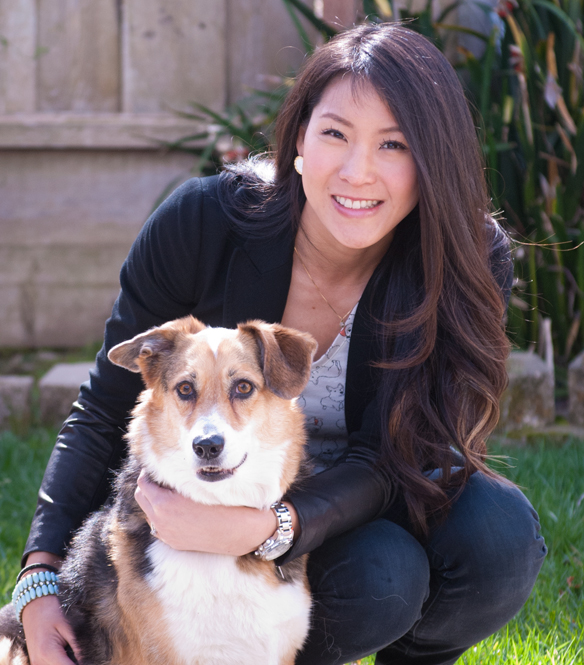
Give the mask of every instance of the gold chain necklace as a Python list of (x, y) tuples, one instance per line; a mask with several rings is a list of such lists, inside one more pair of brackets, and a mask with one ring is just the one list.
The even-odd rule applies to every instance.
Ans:
[(339, 319), (340, 323), (340, 330), (342, 335), (345, 332), (346, 320), (353, 310), (354, 306), (343, 316), (340, 316), (335, 309), (324, 295), (318, 286), (308, 270), (301, 257), (298, 251), (296, 246), (294, 246), (294, 250), (304, 270), (322, 298), (329, 307)]

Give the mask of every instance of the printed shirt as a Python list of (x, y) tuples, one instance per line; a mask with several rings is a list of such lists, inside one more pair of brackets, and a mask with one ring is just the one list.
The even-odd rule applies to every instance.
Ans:
[(312, 363), (311, 375), (308, 384), (298, 399), (298, 404), (304, 412), (309, 440), (308, 445), (309, 455), (313, 464), (313, 474), (319, 473), (332, 466), (347, 446), (348, 434), (345, 419), (345, 389), (348, 354), (352, 327), (357, 305), (357, 303), (347, 318), (344, 328), (340, 331), (328, 350), (317, 360)]

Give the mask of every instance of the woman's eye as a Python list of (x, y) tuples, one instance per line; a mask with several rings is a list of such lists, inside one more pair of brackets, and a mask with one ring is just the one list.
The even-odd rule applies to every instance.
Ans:
[(178, 384), (176, 389), (178, 394), (181, 399), (189, 399), (195, 396), (195, 391), (193, 385), (189, 382), (184, 381)]
[(253, 387), (251, 383), (247, 381), (241, 381), (236, 384), (235, 391), (236, 395), (241, 396), (248, 396), (253, 392)]
[(404, 144), (398, 141), (385, 141), (381, 143), (380, 147), (382, 148), (386, 148), (392, 150), (406, 150), (407, 148)]
[(327, 129), (322, 132), (323, 135), (332, 136), (336, 138), (339, 138), (344, 139), (344, 135), (339, 131), (335, 129), (329, 128), (331, 129)]

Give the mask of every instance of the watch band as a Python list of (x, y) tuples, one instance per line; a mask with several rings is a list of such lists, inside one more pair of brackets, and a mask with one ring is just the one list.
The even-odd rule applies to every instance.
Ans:
[(279, 557), (289, 550), (293, 543), (294, 534), (292, 524), (292, 517), (288, 508), (279, 500), (270, 506), (276, 515), (278, 522), (278, 527), (274, 534), (269, 538), (255, 551), (255, 555), (264, 560), (270, 561)]

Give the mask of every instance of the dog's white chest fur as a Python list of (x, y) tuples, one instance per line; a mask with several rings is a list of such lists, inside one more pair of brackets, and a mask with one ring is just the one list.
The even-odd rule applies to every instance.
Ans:
[(176, 551), (158, 541), (150, 546), (148, 553), (154, 569), (147, 580), (162, 606), (170, 635), (180, 657), (186, 665), (225, 665), (232, 662), (241, 665), (274, 665), (280, 662), (283, 656), (301, 647), (308, 631), (310, 608), (309, 594), (303, 584), (274, 584), (260, 575), (246, 573), (237, 566), (235, 556)]

